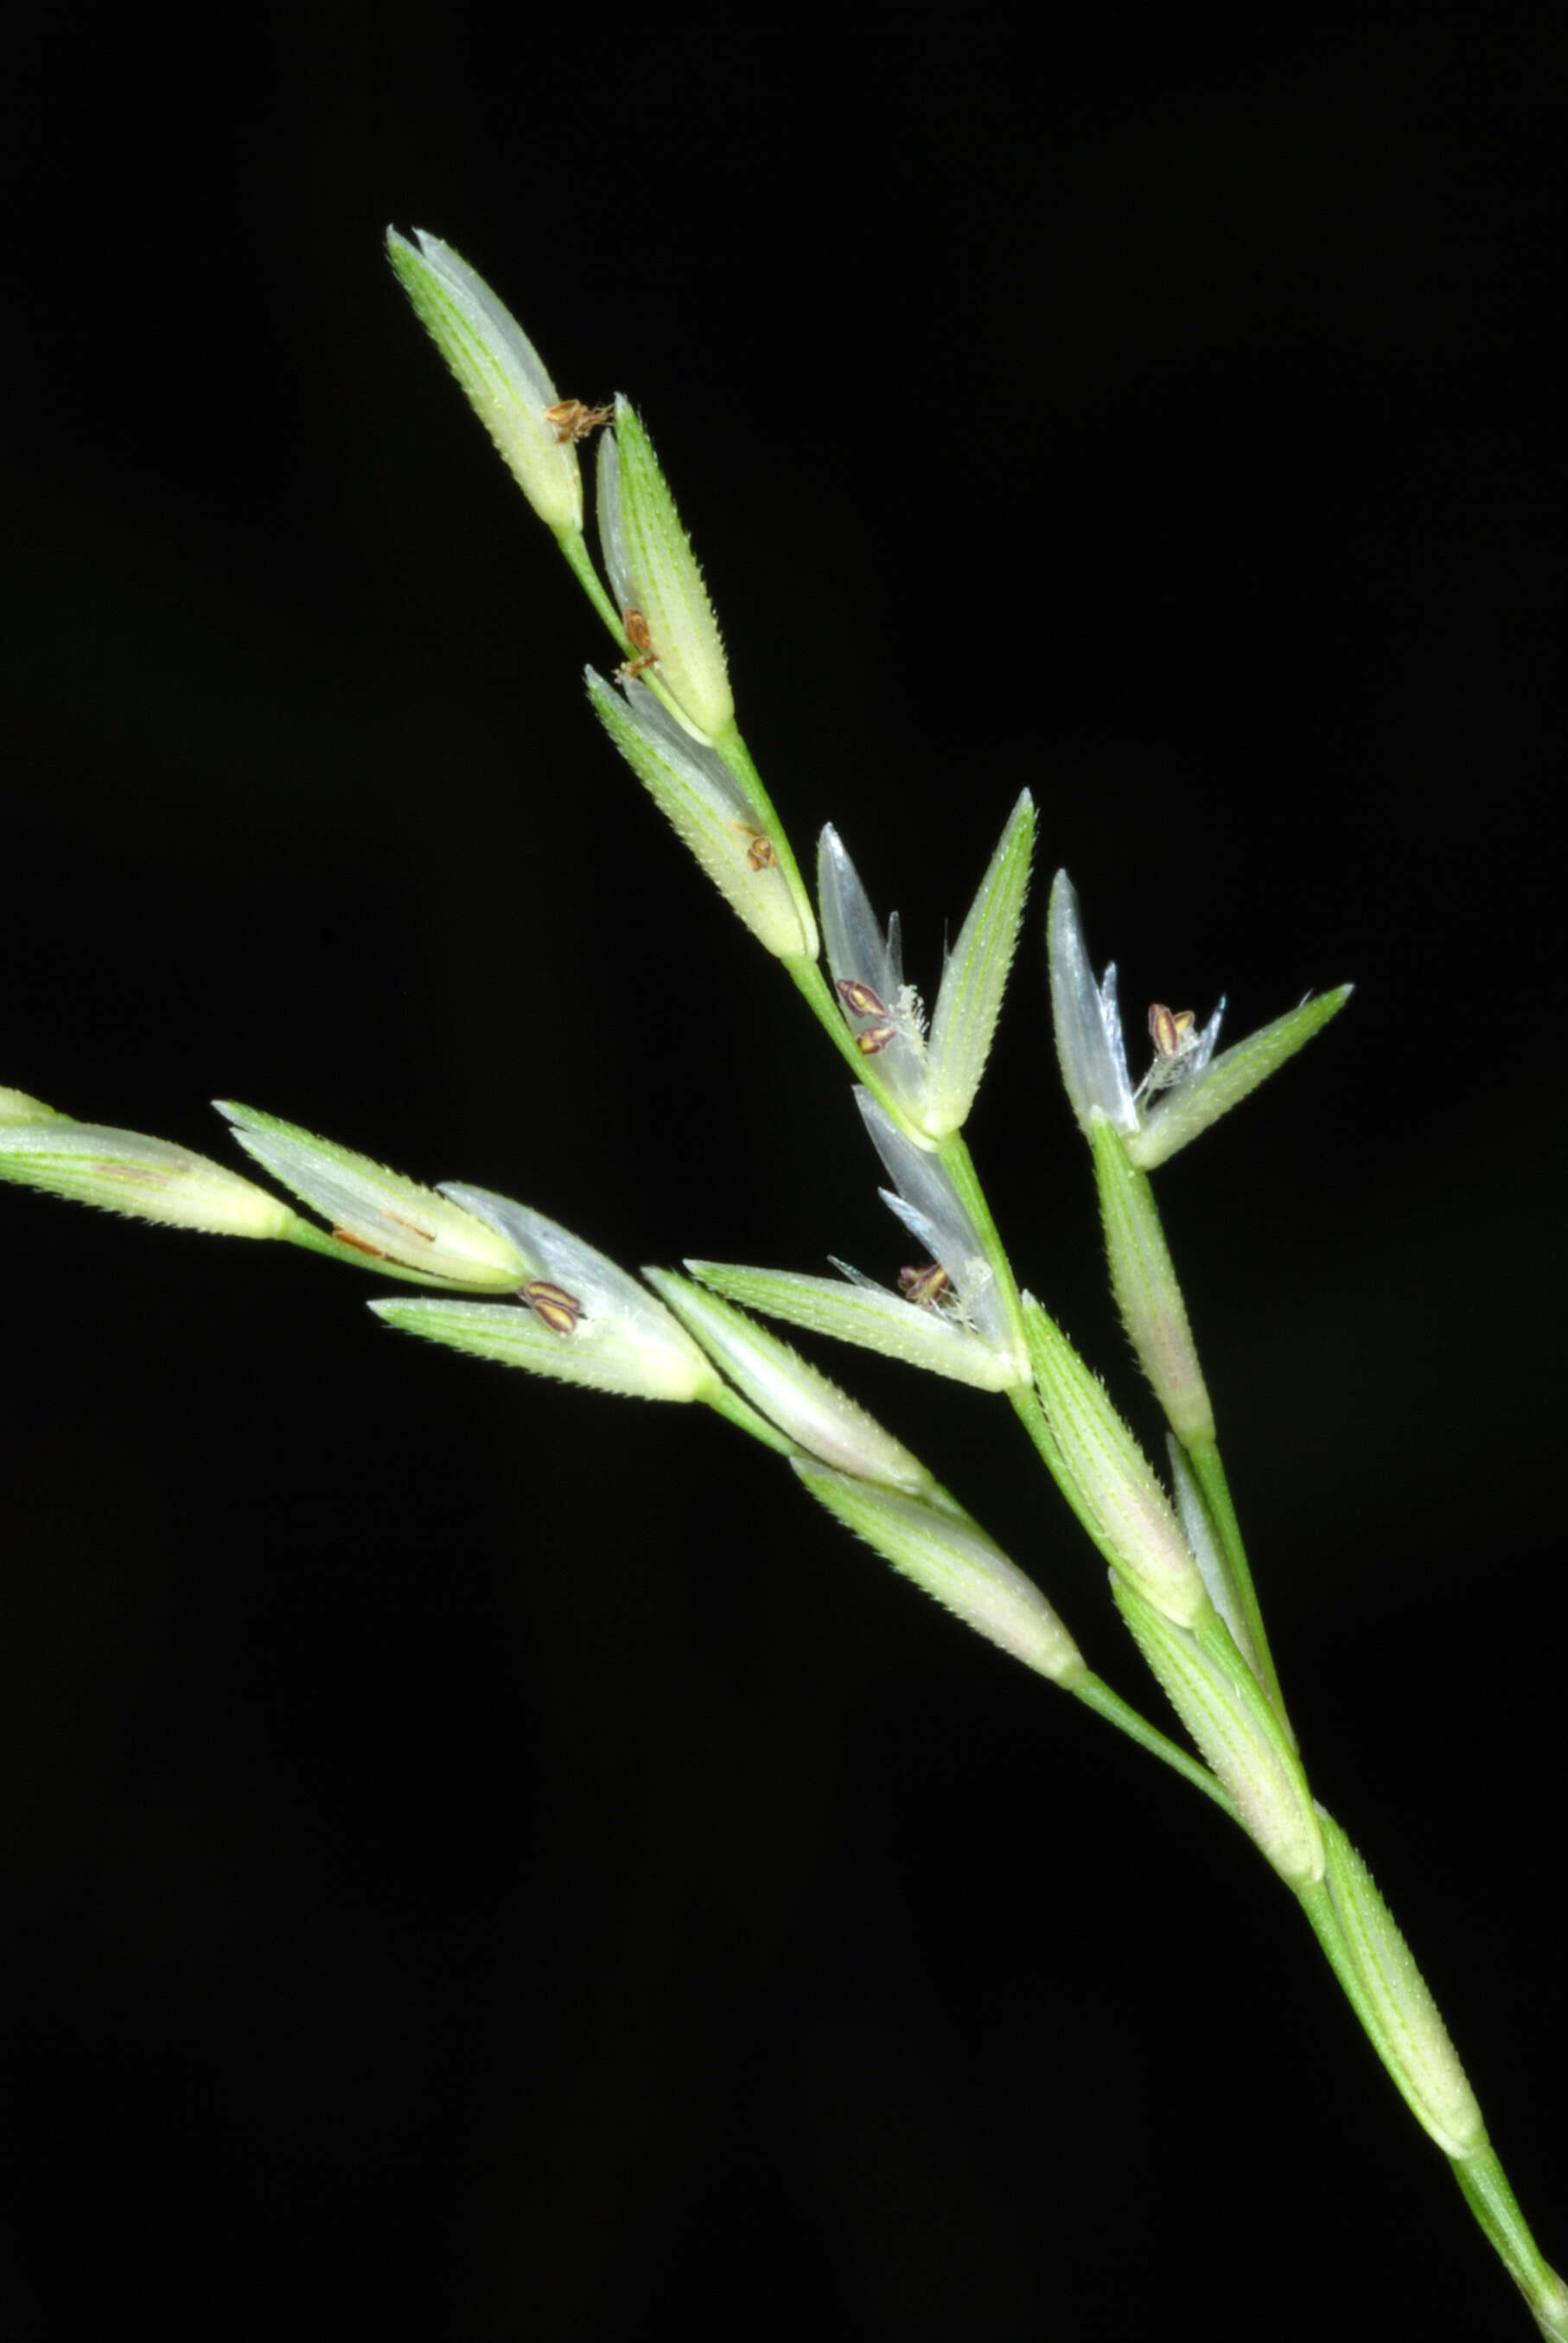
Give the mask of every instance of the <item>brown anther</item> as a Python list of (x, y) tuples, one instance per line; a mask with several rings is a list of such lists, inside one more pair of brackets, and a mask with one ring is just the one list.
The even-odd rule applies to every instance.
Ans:
[(1156, 1003), (1151, 1006), (1148, 1014), (1148, 1027), (1151, 1039), (1158, 1057), (1163, 1060), (1171, 1060), (1181, 1056), (1190, 1045), (1195, 1022), (1195, 1012), (1189, 1011), (1174, 1012), (1163, 1004)]
[(576, 398), (560, 400), (544, 410), (544, 419), (554, 427), (558, 444), (581, 442), (598, 427), (612, 421), (614, 417), (614, 406), (590, 407)]
[(417, 1224), (388, 1210), (384, 1212), (386, 1218), (398, 1227), (427, 1242), (433, 1243), (437, 1241), (434, 1232)]
[(845, 1006), (855, 1014), (888, 1018), (888, 1007), (869, 985), (859, 979), (840, 978), (836, 980), (836, 988)]
[(520, 1289), (520, 1298), (548, 1330), (560, 1336), (570, 1335), (575, 1330), (583, 1308), (581, 1302), (558, 1285), (546, 1280), (532, 1280)]
[(932, 1263), (919, 1267), (906, 1267), (900, 1270), (898, 1282), (900, 1292), (907, 1300), (919, 1306), (933, 1307), (951, 1290), (951, 1280), (947, 1271), (939, 1264)]
[(855, 1036), (855, 1044), (862, 1054), (870, 1055), (879, 1053), (897, 1039), (898, 1029), (891, 1021), (884, 1021), (869, 1026)]
[(778, 858), (771, 841), (765, 834), (752, 830), (746, 825), (739, 823), (737, 827), (739, 835), (748, 841), (747, 859), (752, 869), (759, 871), (777, 867)]
[(618, 679), (629, 680), (658, 661), (658, 654), (653, 649), (650, 630), (645, 614), (638, 608), (629, 608), (623, 613), (623, 628), (628, 640), (639, 656), (633, 660), (623, 662), (617, 670)]
[(387, 1257), (383, 1249), (377, 1246), (367, 1240), (341, 1227), (334, 1227), (331, 1233), (335, 1240), (371, 1258), (379, 1259)]

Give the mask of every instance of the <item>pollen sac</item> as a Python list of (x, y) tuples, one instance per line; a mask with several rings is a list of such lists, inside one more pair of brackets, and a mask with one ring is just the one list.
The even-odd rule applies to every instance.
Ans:
[(778, 857), (771, 840), (763, 833), (751, 830), (744, 824), (737, 825), (738, 833), (747, 840), (747, 860), (752, 870), (759, 871), (778, 867)]
[(383, 1259), (387, 1257), (384, 1249), (374, 1244), (370, 1241), (339, 1226), (335, 1226), (331, 1232), (332, 1237), (337, 1242), (371, 1258)]
[(856, 1014), (886, 1019), (889, 1013), (887, 1005), (869, 984), (858, 978), (839, 978), (835, 985), (846, 1008)]
[(1148, 1026), (1151, 1040), (1159, 1057), (1164, 1060), (1173, 1060), (1186, 1054), (1192, 1043), (1195, 1012), (1189, 1011), (1174, 1012), (1161, 1003), (1151, 1005), (1148, 1014)]
[(855, 1036), (855, 1045), (861, 1053), (869, 1056), (877, 1054), (890, 1045), (898, 1037), (898, 1027), (890, 1020), (884, 1020), (869, 1026)]
[(596, 429), (610, 422), (614, 414), (613, 406), (591, 407), (577, 398), (558, 400), (544, 409), (544, 419), (553, 427), (558, 444), (578, 443), (587, 438)]
[(520, 1290), (520, 1298), (548, 1329), (558, 1335), (568, 1336), (574, 1332), (582, 1312), (582, 1302), (559, 1285), (543, 1279), (529, 1281)]
[(658, 654), (654, 651), (648, 621), (642, 610), (629, 606), (623, 614), (623, 626), (628, 639), (639, 656), (634, 659), (623, 662), (617, 670), (618, 678), (624, 681), (631, 680), (648, 668), (658, 663)]
[(948, 1272), (937, 1262), (900, 1268), (898, 1279), (900, 1292), (908, 1302), (925, 1308), (933, 1308), (952, 1291), (952, 1281)]
[(1136, 1096), (1149, 1099), (1185, 1081), (1195, 1068), (1201, 1038), (1196, 1029), (1195, 1011), (1173, 1011), (1162, 1003), (1153, 1003), (1148, 1011), (1148, 1029), (1155, 1054)]
[(434, 1243), (436, 1240), (433, 1231), (419, 1225), (403, 1215), (387, 1210), (387, 1218), (397, 1226), (427, 1243)]

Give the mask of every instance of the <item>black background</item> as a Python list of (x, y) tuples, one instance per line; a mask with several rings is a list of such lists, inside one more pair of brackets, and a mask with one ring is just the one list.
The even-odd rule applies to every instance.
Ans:
[[(1564, 1051), (1560, 943), (1562, 28), (1545, 14), (1228, 34), (1110, 24), (1098, 45), (900, 10), (735, 30), (718, 14), (466, 16), (397, 5), (252, 12), (240, 34), (65, 6), (35, 15), (7, 70), (9, 502), (2, 1078), (75, 1113), (226, 1152), (207, 1099), (232, 1093), (399, 1165), (515, 1192), (631, 1264), (691, 1254), (891, 1274), (902, 1257), (837, 1061), (598, 737), (578, 680), (598, 629), (411, 318), (379, 250), (387, 219), (446, 236), (518, 309), (567, 394), (637, 396), (691, 525), (729, 641), (741, 720), (799, 851), (833, 818), (928, 983), (1019, 788), (1041, 808), (1041, 884), (972, 1141), (1018, 1265), (1157, 1435), (1101, 1289), (1088, 1171), (1048, 1055), (1039, 912), (1063, 862), (1131, 1003), (1230, 1004), (1232, 1035), (1348, 977), (1361, 989), (1331, 1034), (1160, 1180), (1313, 1783), (1362, 1845), (1439, 1995), (1543, 2249), (1568, 2257), (1561, 2122), (1562, 1265), (1554, 1244)], [(617, 2338), (783, 2324), (856, 2338), (1251, 2336), (1519, 2335), (1528, 2320), (1345, 2012), (1290, 1898), (1186, 1789), (898, 1584), (715, 1418), (558, 1391), (395, 1338), (363, 1312), (372, 1285), (303, 1255), (140, 1228), (12, 1192), (0, 1198), (11, 1387), (4, 1470), (7, 2164), (0, 2318), (18, 2339), (80, 2335), (117, 2305), (181, 2334), (338, 2330)], [(1141, 1678), (1091, 1558), (997, 1403), (841, 1353), (844, 1378), (961, 1493), (1135, 1699)]]

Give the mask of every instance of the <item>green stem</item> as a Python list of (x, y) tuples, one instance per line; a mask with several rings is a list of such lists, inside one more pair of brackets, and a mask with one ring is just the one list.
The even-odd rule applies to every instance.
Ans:
[(1476, 2220), (1531, 2308), (1543, 2335), (1559, 2343), (1568, 2343), (1568, 2285), (1545, 2263), (1522, 2215), (1509, 2182), (1490, 2144), (1452, 2160), (1456, 2180)]
[(557, 541), (575, 577), (618, 646), (629, 656), (634, 655), (623, 628), (621, 616), (615, 608), (595, 568), (581, 530), (563, 530), (558, 534)]
[(1158, 1758), (1206, 1795), (1233, 1820), (1237, 1819), (1235, 1807), (1227, 1791), (1202, 1765), (1153, 1726), (1091, 1670), (1065, 1684), (1064, 1688), (1150, 1754)]
[[(1457, 2182), (1483, 2233), (1528, 2302), (1543, 2335), (1568, 2343), (1568, 2287), (1543, 2259), (1523, 2217), (1497, 2156), (1484, 2137), (1477, 2147), (1449, 2157)], [(1397, 2065), (1385, 2049), (1382, 2030), (1343, 1937), (1326, 1882), (1300, 1891), (1299, 1900), (1336, 1977), (1387, 2070), (1419, 2118), (1420, 2111)]]
[(1218, 1446), (1211, 1441), (1185, 1447), (1188, 1463), (1196, 1483), (1217, 1542), (1237, 1613), (1250, 1645), (1247, 1657), (1255, 1662), (1260, 1680), (1293, 1746), (1297, 1740), (1288, 1716), (1262, 1615)]

